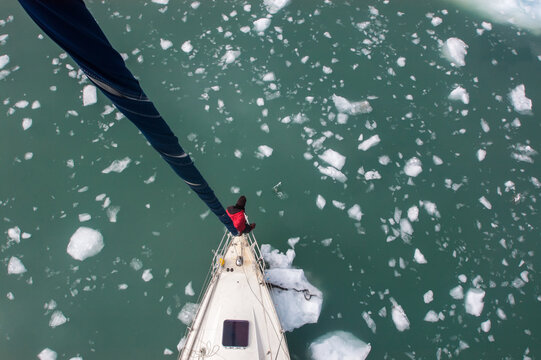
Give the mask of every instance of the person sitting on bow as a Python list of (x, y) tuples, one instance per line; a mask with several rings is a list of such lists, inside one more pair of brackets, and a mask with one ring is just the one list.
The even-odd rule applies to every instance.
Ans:
[(256, 225), (255, 223), (250, 224), (246, 221), (245, 212), (246, 198), (243, 194), (242, 196), (240, 196), (235, 205), (227, 207), (226, 211), (229, 216), (233, 222), (234, 225), (240, 234), (248, 233), (254, 229)]

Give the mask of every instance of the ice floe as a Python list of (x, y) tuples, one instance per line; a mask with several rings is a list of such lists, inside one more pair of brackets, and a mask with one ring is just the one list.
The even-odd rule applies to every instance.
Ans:
[(485, 196), (483, 196), (479, 198), (479, 202), (486, 208), (490, 210), (491, 208), (492, 210), (492, 204), (487, 200)]
[(347, 178), (345, 174), (331, 166), (326, 167), (322, 166), (318, 166), (318, 169), (321, 173), (334, 179), (341, 182), (346, 182)]
[(420, 250), (416, 248), (414, 254), (414, 259), (417, 263), (422, 264), (426, 264), (427, 262), (426, 258), (425, 257), (421, 252)]
[(185, 290), (185, 294), (189, 296), (194, 296), (195, 294), (195, 293), (192, 286), (192, 282), (191, 281), (186, 285)]
[(19, 243), (21, 238), (21, 231), (19, 227), (18, 226), (14, 226), (16, 227), (9, 228), (7, 232), (8, 238), (11, 241), (15, 241), (13, 242)]
[(485, 159), (486, 155), (486, 150), (482, 149), (478, 149), (476, 153), (477, 158), (479, 162), (483, 161)]
[(83, 106), (86, 106), (94, 104), (97, 102), (97, 90), (95, 86), (93, 85), (85, 85), (83, 89)]
[(9, 63), (10, 59), (8, 55), (0, 55), (0, 69), (2, 69)]
[(9, 261), (8, 266), (8, 274), (16, 274), (14, 275), (25, 273), (27, 270), (24, 265), (20, 259), (14, 256), (12, 256)]
[(258, 150), (256, 153), (256, 157), (261, 159), (266, 157), (270, 157), (271, 156), (273, 152), (273, 148), (270, 147), (266, 145), (260, 145), (259, 147), (258, 145)]
[(404, 67), (406, 64), (406, 58), (404, 57), (399, 57), (396, 62), (399, 67)]
[(433, 301), (434, 297), (434, 294), (432, 290), (428, 290), (423, 296), (423, 299), (426, 304), (427, 304)]
[(57, 353), (51, 349), (47, 348), (43, 349), (37, 356), (39, 359), (40, 360), (56, 360), (57, 358)]
[(360, 114), (369, 113), (372, 111), (372, 107), (370, 105), (368, 101), (351, 102), (345, 98), (337, 95), (333, 93), (332, 99), (338, 112), (343, 113), (350, 115), (356, 115)]
[(270, 14), (274, 14), (276, 13), (289, 4), (290, 0), (264, 0), (263, 2), (267, 10)]
[(532, 108), (532, 100), (526, 97), (524, 84), (520, 84), (509, 92), (509, 98), (515, 110), (516, 111), (523, 114), (531, 112)]
[(153, 278), (153, 274), (151, 273), (151, 269), (145, 269), (143, 272), (142, 276), (141, 276), (144, 281), (147, 282), (151, 281)]
[(49, 323), (49, 326), (53, 328), (62, 325), (68, 321), (68, 320), (61, 311), (57, 310), (52, 313)]
[(120, 173), (126, 169), (131, 162), (131, 159), (128, 157), (126, 157), (120, 160), (114, 160), (108, 167), (103, 170), (102, 169), (102, 173), (107, 174), (113, 172)]
[(327, 149), (322, 155), (319, 155), (319, 158), (326, 162), (335, 168), (339, 170), (341, 170), (343, 167), (345, 163), (346, 159), (346, 157), (335, 151), (331, 149)]
[(465, 300), (465, 304), (466, 312), (473, 315), (479, 317), (482, 312), (484, 305), (483, 300), (486, 292), (480, 289), (473, 288), (468, 290)]
[(89, 257), (97, 255), (104, 247), (103, 236), (99, 231), (86, 227), (79, 227), (71, 237), (67, 249), (68, 254), (74, 258), (74, 259), (82, 261)]
[(193, 47), (190, 40), (186, 41), (181, 45), (181, 50), (186, 53), (189, 54), (193, 49)]
[(312, 360), (365, 360), (371, 351), (371, 345), (362, 341), (349, 332), (341, 331), (334, 331), (320, 337), (310, 344), (309, 348), (309, 352)]
[(183, 307), (179, 313), (177, 317), (181, 322), (188, 326), (189, 326), (195, 317), (198, 308), (198, 304), (187, 302)]
[(271, 22), (271, 20), (267, 18), (261, 18), (253, 22), (253, 27), (256, 32), (260, 34), (261, 34), (270, 26)]
[(24, 118), (22, 122), (22, 126), (23, 130), (25, 130), (29, 129), (32, 125), (32, 119), (28, 118)]
[(234, 62), (241, 54), (241, 52), (237, 50), (227, 50), (226, 52), (221, 59), (220, 62), (221, 65), (225, 66)]
[(173, 45), (172, 41), (160, 38), (160, 47), (164, 50), (166, 50), (172, 47)]
[(407, 212), (408, 219), (412, 222), (417, 221), (418, 219), (419, 212), (419, 208), (417, 206), (413, 206), (409, 208)]
[(459, 285), (450, 290), (449, 294), (455, 299), (458, 300), (463, 299), (464, 297), (463, 289), (461, 285)]
[(461, 101), (465, 104), (469, 104), (469, 95), (467, 91), (463, 88), (461, 86), (457, 86), (456, 88), (452, 90), (448, 97), (450, 100)]
[(466, 62), (465, 63), (465, 58), (467, 51), (468, 46), (465, 42), (460, 39), (455, 37), (450, 37), (452, 38), (447, 39), (443, 45), (442, 50), (443, 54), (447, 59), (452, 64), (458, 67), (465, 66)]
[(367, 151), (370, 148), (377, 145), (380, 141), (380, 139), (379, 135), (374, 135), (369, 138), (363, 141), (358, 145), (358, 149), (363, 151)]
[(354, 204), (347, 212), (349, 217), (357, 221), (360, 221), (362, 218), (363, 214), (359, 205), (358, 204)]
[(415, 177), (419, 175), (422, 171), (422, 164), (420, 160), (417, 157), (413, 157), (407, 161), (404, 167), (404, 171), (407, 175), (411, 177)]
[(322, 196), (318, 194), (316, 201), (316, 204), (319, 209), (323, 209), (325, 207), (326, 201)]
[(398, 331), (402, 332), (410, 328), (410, 323), (408, 318), (402, 307), (392, 298), (390, 298), (390, 300), (392, 304), (392, 319)]

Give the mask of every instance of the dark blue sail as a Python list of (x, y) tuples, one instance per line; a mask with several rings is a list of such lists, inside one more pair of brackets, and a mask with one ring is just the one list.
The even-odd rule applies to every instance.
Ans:
[(182, 148), (173, 132), (143, 91), (138, 82), (127, 68), (121, 56), (111, 45), (82, 0), (19, 0), (22, 6), (39, 27), (72, 57), (88, 77), (141, 132), (152, 146), (193, 191), (204, 201), (231, 233), (237, 234), (235, 227), (211, 188), (194, 165), (190, 157)]

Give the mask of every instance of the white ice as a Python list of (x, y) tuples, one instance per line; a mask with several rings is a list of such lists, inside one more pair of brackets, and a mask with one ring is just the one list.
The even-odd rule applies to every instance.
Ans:
[(339, 170), (341, 170), (345, 163), (346, 159), (346, 157), (335, 151), (331, 149), (328, 149), (321, 155), (318, 157), (332, 166)]
[(104, 247), (103, 236), (99, 231), (86, 227), (79, 227), (71, 237), (67, 249), (68, 254), (77, 260), (82, 261), (89, 257), (97, 255)]
[(319, 209), (323, 209), (325, 207), (326, 203), (326, 201), (324, 197), (318, 194), (316, 201), (316, 204)]
[(223, 65), (225, 65), (233, 63), (241, 54), (241, 52), (237, 50), (227, 50), (227, 51), (221, 59), (220, 63)]
[(431, 23), (433, 26), (437, 26), (441, 24), (444, 21), (439, 17), (436, 16), (431, 19)]
[(481, 328), (485, 333), (490, 331), (491, 327), (491, 320), (487, 320), (481, 323)]
[(295, 246), (300, 240), (300, 237), (291, 237), (293, 238), (289, 238), (287, 241), (289, 245), (293, 250)]
[(390, 298), (390, 300), (392, 304), (392, 319), (398, 331), (402, 332), (410, 328), (410, 323), (408, 318), (402, 307), (392, 298)]
[(466, 312), (473, 315), (479, 317), (482, 312), (484, 305), (483, 300), (486, 292), (480, 289), (472, 288), (467, 291), (465, 300), (465, 304)]
[(97, 90), (95, 86), (93, 85), (85, 85), (83, 89), (83, 106), (86, 106), (94, 104), (97, 102)]
[(423, 298), (424, 302), (428, 304), (428, 303), (432, 302), (434, 298), (434, 294), (432, 290), (428, 290), (423, 296)]
[(442, 48), (442, 52), (445, 57), (455, 66), (460, 67), (465, 65), (465, 58), (467, 51), (468, 46), (465, 42), (460, 39), (455, 37), (450, 37), (452, 38), (447, 39), (444, 44)]
[(19, 243), (21, 238), (21, 231), (19, 227), (18, 226), (14, 226), (16, 227), (9, 228), (7, 234), (10, 241), (15, 241), (13, 242)]
[(463, 299), (464, 297), (463, 289), (461, 285), (459, 285), (452, 289), (451, 289), (449, 293), (451, 296), (452, 297), (457, 300)]
[(312, 360), (365, 360), (371, 351), (371, 345), (367, 344), (348, 332), (340, 331), (333, 331), (318, 338), (309, 345), (309, 352)]
[(173, 45), (172, 41), (160, 38), (160, 45), (163, 50), (166, 50), (173, 46)]
[(424, 256), (419, 249), (416, 248), (414, 254), (414, 259), (417, 263), (422, 264), (426, 264), (427, 262), (426, 258)]
[(198, 304), (187, 302), (183, 307), (179, 313), (177, 317), (181, 322), (188, 326), (189, 326), (195, 317), (198, 308)]
[(253, 27), (255, 31), (259, 33), (263, 33), (270, 25), (271, 24), (271, 20), (267, 18), (261, 18), (253, 22)]
[(1, 55), (0, 58), (0, 69), (2, 69), (9, 63), (10, 59), (8, 55)]
[(263, 2), (267, 10), (270, 14), (274, 14), (276, 13), (289, 4), (290, 0), (264, 0)]
[(345, 182), (347, 181), (347, 177), (340, 171), (331, 166), (326, 167), (322, 166), (318, 166), (318, 169), (321, 173), (334, 179), (341, 182)]
[(479, 162), (483, 161), (485, 159), (486, 155), (486, 150), (482, 149), (478, 149), (476, 153), (477, 158)]
[(192, 286), (192, 282), (191, 281), (186, 285), (185, 290), (185, 294), (189, 296), (194, 296), (195, 294), (195, 293)]
[(57, 358), (57, 353), (54, 351), (48, 348), (46, 348), (42, 350), (37, 356), (39, 359), (40, 360), (56, 360)]
[(358, 204), (354, 204), (347, 212), (349, 217), (357, 221), (360, 221), (363, 215), (363, 214), (359, 205)]
[(412, 222), (416, 221), (418, 220), (419, 210), (417, 206), (413, 206), (409, 208), (407, 212), (408, 219)]
[(23, 130), (25, 130), (29, 129), (32, 125), (32, 119), (28, 118), (23, 118), (22, 125)]
[(451, 100), (457, 101), (461, 101), (465, 104), (469, 104), (469, 95), (467, 91), (463, 88), (461, 86), (457, 86), (456, 88), (452, 90), (448, 97)]
[(274, 81), (276, 80), (275, 75), (273, 72), (268, 72), (270, 73), (266, 73), (263, 77), (262, 80), (266, 82)]
[(271, 268), (290, 268), (295, 257), (295, 252), (292, 248), (287, 250), (286, 254), (281, 253), (278, 249), (274, 249), (268, 244), (262, 244), (260, 248), (261, 249), (261, 253), (267, 265)]
[(186, 53), (190, 53), (193, 49), (193, 47), (190, 41), (191, 40), (188, 40), (183, 43), (181, 47), (181, 50)]
[(488, 209), (492, 209), (492, 204), (487, 200), (485, 196), (481, 196), (483, 197), (479, 198), (479, 202)]
[(362, 316), (365, 321), (367, 325), (375, 335), (376, 332), (376, 328), (377, 330), (376, 324), (368, 312), (364, 311), (362, 314)]
[(83, 214), (79, 214), (78, 217), (80, 222), (85, 222), (91, 220), (91, 215), (87, 213), (81, 213)]
[(265, 157), (269, 157), (271, 156), (273, 152), (273, 148), (270, 147), (266, 145), (262, 145), (258, 146), (258, 151), (255, 156), (261, 159)]
[(27, 270), (24, 265), (19, 258), (12, 256), (9, 261), (8, 266), (8, 274), (16, 274), (14, 275), (25, 273)]
[(529, 113), (532, 108), (532, 101), (526, 96), (524, 83), (516, 87), (512, 90), (511, 90), (509, 94), (509, 98), (515, 110), (520, 113)]
[(424, 321), (431, 322), (436, 322), (439, 320), (438, 315), (435, 311), (431, 310), (429, 310), (425, 316), (424, 319)]
[(369, 170), (371, 171), (367, 171), (364, 176), (365, 178), (365, 180), (376, 180), (381, 179), (381, 176), (379, 172), (375, 170)]
[(52, 313), (49, 323), (49, 326), (53, 328), (62, 325), (68, 321), (68, 320), (61, 311), (57, 310)]
[(406, 64), (406, 58), (404, 57), (399, 57), (396, 62), (399, 67), (404, 67)]
[(167, 348), (165, 348), (163, 352), (164, 355), (172, 355), (173, 353), (173, 351)]
[(153, 276), (151, 272), (151, 269), (146, 269), (143, 271), (142, 278), (145, 282), (148, 282), (152, 280), (153, 278)]
[(111, 172), (113, 172), (120, 173), (126, 169), (131, 162), (131, 160), (128, 156), (123, 159), (119, 160), (114, 160), (108, 167), (103, 170), (102, 169), (102, 173), (107, 174)]
[(163, 5), (167, 5), (169, 1), (170, 0), (152, 0), (152, 2), (158, 4)]
[(358, 145), (358, 149), (364, 151), (365, 151), (372, 147), (376, 145), (380, 142), (380, 138), (379, 135), (374, 135), (372, 136), (366, 140), (365, 140)]
[(353, 115), (368, 113), (372, 112), (372, 108), (368, 101), (350, 102), (346, 98), (333, 94), (332, 99), (338, 112)]
[(422, 164), (420, 160), (417, 157), (413, 157), (407, 161), (404, 167), (404, 171), (407, 175), (411, 177), (415, 177), (419, 175), (422, 171)]

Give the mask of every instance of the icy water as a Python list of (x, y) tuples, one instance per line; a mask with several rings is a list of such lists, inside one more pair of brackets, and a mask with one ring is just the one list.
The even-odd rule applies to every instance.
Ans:
[[(540, 162), (541, 45), (540, 2), (523, 0), (476, 2), (476, 9), (467, 9), (465, 1), (304, 1), (275, 1), (272, 9), (262, 1), (178, 1), (87, 1), (88, 6), (113, 44), (126, 58), (129, 66), (226, 206), (245, 193), (258, 241), (285, 252), (296, 237), (294, 264), (324, 296), (319, 321), (286, 333), (293, 359), (361, 359), (362, 342), (372, 345), (368, 359), (535, 359), (541, 357), (541, 294), (539, 285), (541, 172)], [(176, 358), (186, 325), (177, 318), (186, 303), (196, 302), (215, 249), (224, 232), (222, 225), (146, 143), (133, 125), (116, 111), (102, 94), (83, 105), (83, 88), (89, 84), (69, 58), (33, 24), (15, 1), (0, 3), (0, 233), (0, 359), (8, 359), (142, 359)], [(70, 239), (81, 226), (96, 230), (103, 236), (103, 248), (81, 262), (66, 252)], [(125, 165), (104, 173), (116, 159)], [(339, 342), (324, 342), (331, 332)]]

